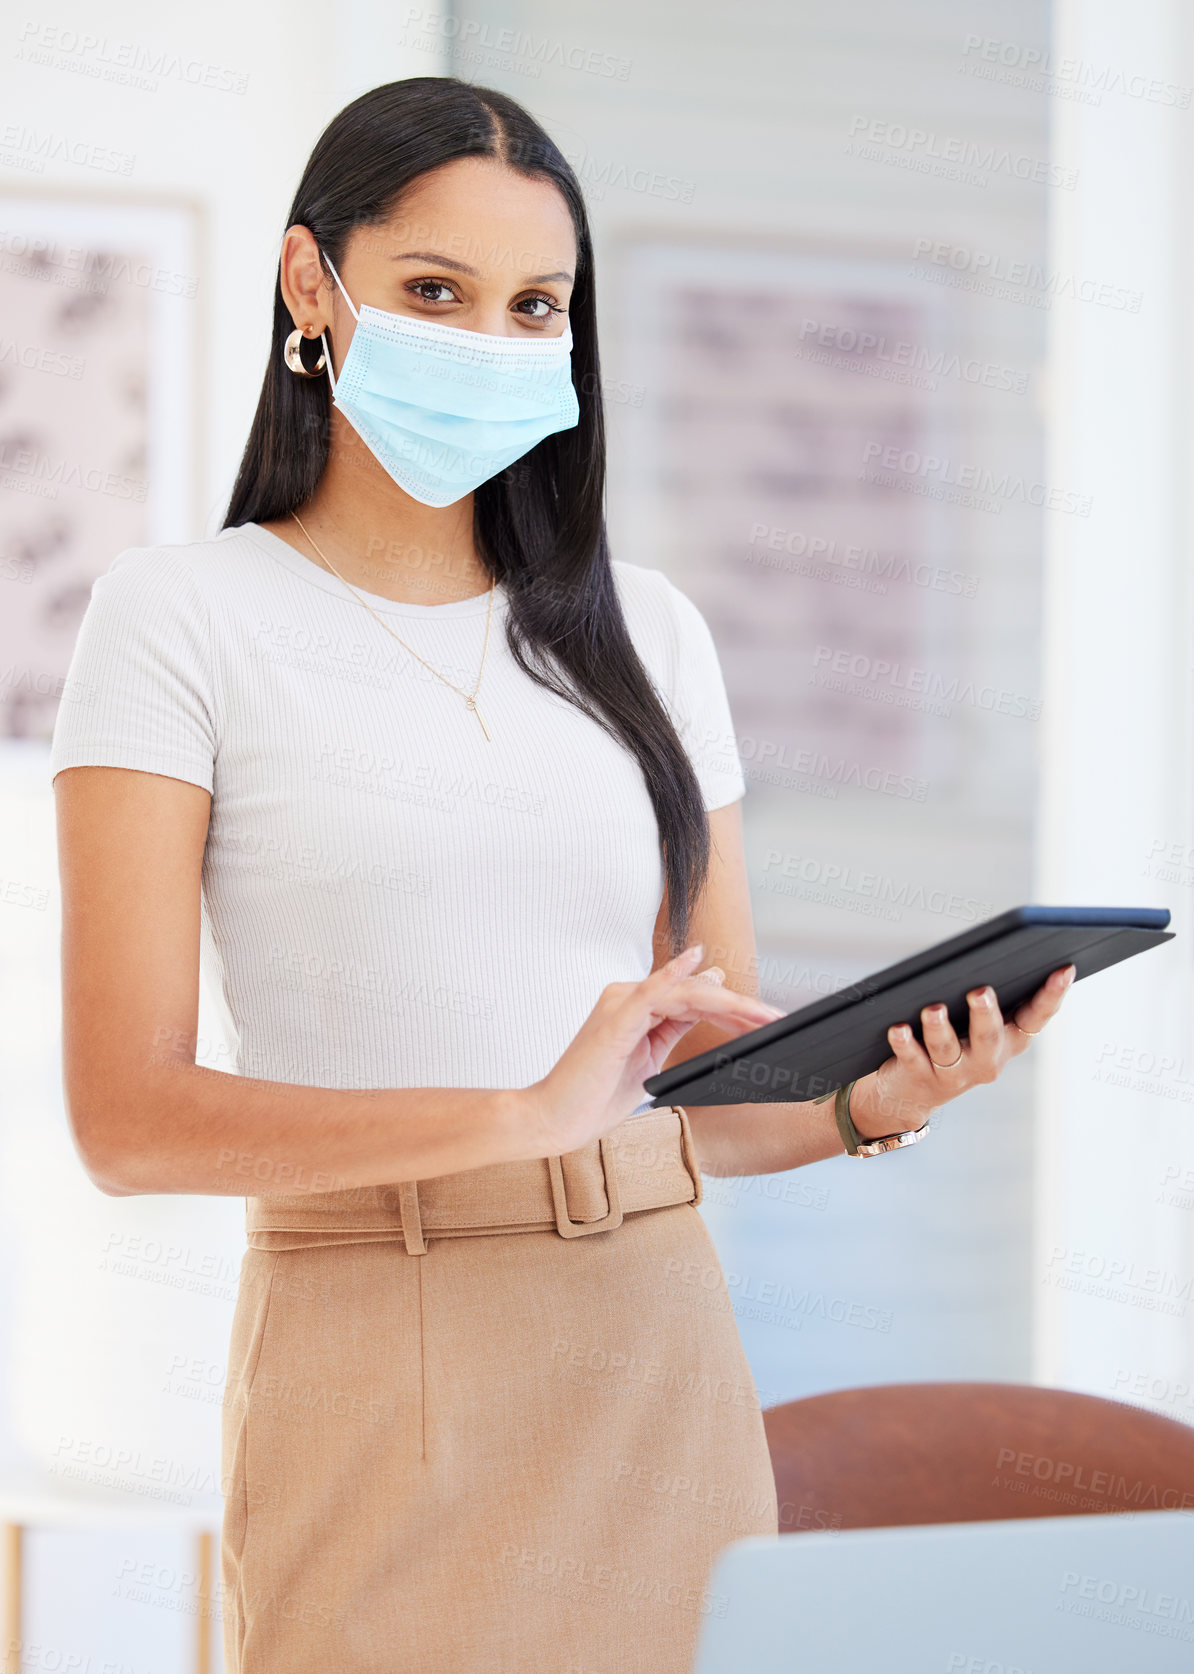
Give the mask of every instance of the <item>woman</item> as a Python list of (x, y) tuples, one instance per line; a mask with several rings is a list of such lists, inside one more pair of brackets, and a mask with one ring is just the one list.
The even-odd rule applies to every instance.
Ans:
[[(591, 241), (577, 181), (544, 131), (508, 98), (446, 77), (374, 88), (331, 122), (306, 166), (282, 242), (269, 369), (222, 533), (210, 541), (124, 552), (96, 585), (75, 656), (53, 749), (65, 907), (65, 1080), (72, 1126), (88, 1174), (102, 1191), (245, 1195), (249, 1238), (235, 1312), (224, 1419), (224, 1626), (230, 1674), (394, 1674), (398, 1670), (677, 1674), (689, 1667), (712, 1557), (730, 1538), (776, 1531), (775, 1499), (759, 1405), (699, 1202), (701, 1163), (716, 1175), (784, 1170), (841, 1152), (845, 1139), (921, 1129), (932, 1109), (994, 1075), (1056, 1011), (1073, 968), (1059, 972), (1005, 1025), (989, 990), (973, 994), (967, 1042), (929, 1007), (922, 1048), (906, 1026), (891, 1033), (892, 1057), (832, 1109), (821, 1103), (646, 1111), (646, 1076), (781, 1014), (752, 994), (754, 949), (738, 805), (743, 789), (728, 707), (712, 639), (696, 607), (658, 571), (610, 561), (603, 526), (604, 454)], [(200, 938), (240, 1042), (237, 1078), (195, 1065)]]

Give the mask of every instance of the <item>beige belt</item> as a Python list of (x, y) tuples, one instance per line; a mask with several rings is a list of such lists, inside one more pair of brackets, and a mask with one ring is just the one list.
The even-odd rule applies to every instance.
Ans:
[(407, 1254), (425, 1254), (427, 1238), (556, 1230), (565, 1239), (618, 1228), (625, 1214), (702, 1201), (701, 1177), (687, 1115), (680, 1107), (667, 1107), (623, 1122), (600, 1140), (563, 1156), (493, 1165), (416, 1182), (356, 1187), (327, 1193), (258, 1195), (246, 1199), (246, 1229), (250, 1246), (269, 1250), (340, 1241), (347, 1234), (403, 1240)]

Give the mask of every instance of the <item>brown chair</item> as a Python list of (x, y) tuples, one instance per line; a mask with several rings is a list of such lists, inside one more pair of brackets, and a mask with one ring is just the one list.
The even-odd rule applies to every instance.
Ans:
[(766, 1410), (763, 1415), (777, 1484), (781, 1533), (1107, 1512), (1194, 1509), (1194, 1427), (1117, 1401), (1057, 1389), (998, 1383), (920, 1383), (849, 1389), (798, 1400)]

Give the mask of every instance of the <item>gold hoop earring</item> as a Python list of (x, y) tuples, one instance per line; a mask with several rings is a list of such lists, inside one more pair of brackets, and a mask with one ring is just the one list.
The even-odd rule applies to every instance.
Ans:
[(301, 346), (304, 340), (304, 331), (297, 327), (286, 339), (283, 352), (286, 365), (292, 373), (303, 377), (312, 378), (321, 375), (325, 369), (325, 358), (322, 349), (314, 369), (309, 369), (303, 362), (301, 356)]

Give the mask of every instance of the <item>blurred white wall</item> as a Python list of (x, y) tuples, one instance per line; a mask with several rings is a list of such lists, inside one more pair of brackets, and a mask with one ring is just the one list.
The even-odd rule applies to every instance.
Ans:
[(1091, 518), (1060, 520), (1049, 529), (1039, 879), (1048, 899), (1133, 902), (1170, 907), (1174, 942), (1091, 983), (1043, 1054), (1037, 1116), (1039, 1169), (1034, 1277), (1037, 1371), (1043, 1380), (1127, 1399), (1194, 1423), (1194, 952), (1190, 944), (1194, 874), (1194, 570), (1190, 557), (1194, 258), (1190, 190), (1194, 143), (1194, 17), (1181, 0), (1147, 0), (1128, 9), (1111, 0), (1060, 0), (1054, 58), (1125, 82), (1127, 93), (1055, 101), (1054, 154), (1080, 174), (1080, 189), (1057, 204), (1049, 262), (1089, 287), (1124, 285), (1140, 300), (1134, 312), (1091, 305), (1055, 314), (1050, 364), (1051, 476), (1096, 484)]

